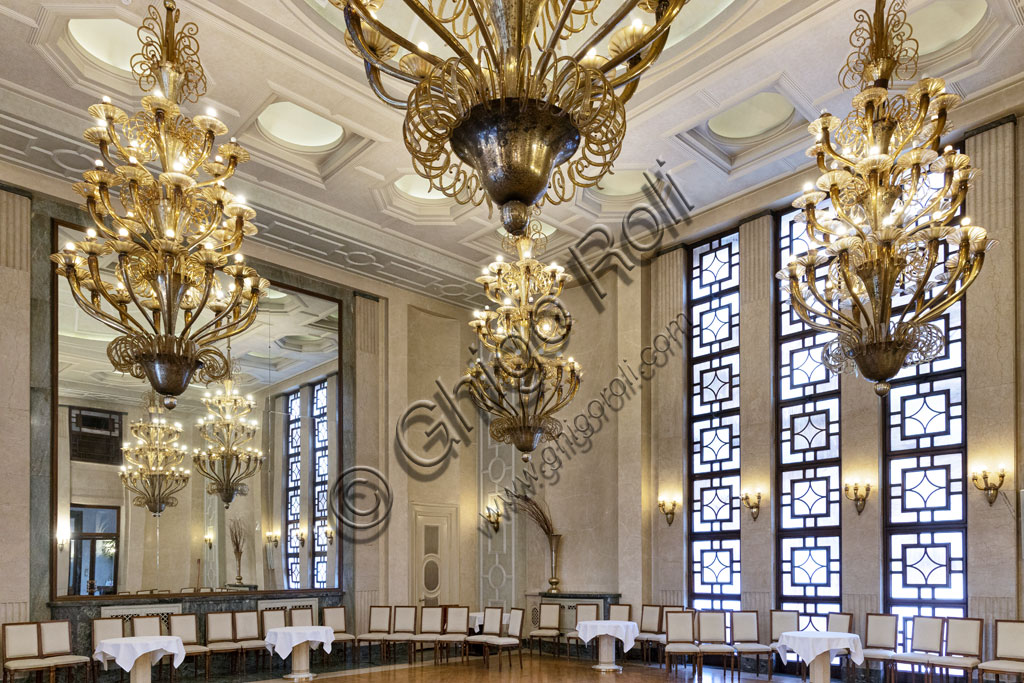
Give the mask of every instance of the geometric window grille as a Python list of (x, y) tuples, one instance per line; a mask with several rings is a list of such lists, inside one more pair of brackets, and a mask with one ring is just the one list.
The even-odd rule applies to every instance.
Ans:
[[(825, 630), (826, 614), (841, 610), (840, 473), (840, 379), (821, 363), (821, 351), (831, 335), (814, 331), (799, 319), (789, 302), (789, 294), (780, 290), (778, 281), (773, 281), (777, 304), (776, 313), (776, 415), (777, 435), (775, 503), (779, 521), (776, 537), (778, 559), (778, 579), (776, 583), (776, 606), (800, 611), (799, 628)], [(806, 226), (793, 220), (803, 212), (794, 211), (778, 217), (775, 271), (791, 257), (807, 251)]]
[(740, 330), (739, 257), (739, 234), (735, 230), (694, 245), (690, 252), (690, 275), (687, 279), (690, 321), (692, 325), (689, 361), (690, 411), (690, 441), (688, 506), (689, 586), (691, 604), (698, 609), (739, 609), (741, 584), (740, 533), (740, 442), (739, 419), (740, 372), (739, 353)]
[(285, 575), (287, 588), (302, 588), (301, 575), (301, 561), (298, 534), (301, 522), (301, 502), (302, 448), (301, 427), (302, 417), (300, 391), (285, 395), (285, 403), (287, 414), (284, 449), (286, 466), (284, 518), (285, 538), (285, 551), (284, 558), (286, 571)]
[(312, 534), (310, 540), (312, 544), (312, 584), (314, 588), (326, 588), (328, 567), (327, 556), (327, 540), (325, 532), (328, 527), (328, 487), (329, 465), (327, 395), (327, 379), (312, 386), (312, 403), (311, 407), (313, 432), (312, 456), (313, 460), (312, 525)]

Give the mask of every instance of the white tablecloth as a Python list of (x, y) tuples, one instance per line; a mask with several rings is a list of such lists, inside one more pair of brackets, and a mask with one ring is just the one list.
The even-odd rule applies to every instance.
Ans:
[(787, 650), (793, 651), (804, 661), (809, 663), (818, 655), (827, 652), (839, 650), (849, 650), (852, 661), (858, 665), (864, 662), (861, 640), (857, 634), (841, 632), (795, 631), (782, 633), (779, 642), (781, 653), (784, 657)]
[(595, 620), (591, 621), (581, 621), (577, 623), (577, 630), (582, 641), (586, 644), (592, 639), (601, 635), (611, 636), (623, 642), (624, 651), (628, 651), (634, 646), (634, 642), (639, 633), (638, 625), (634, 622), (628, 621)]
[(148, 653), (151, 655), (150, 665), (154, 664), (166, 655), (173, 655), (173, 665), (176, 669), (183, 661), (185, 657), (185, 651), (181, 638), (174, 636), (138, 636), (107, 639), (100, 641), (93, 656), (96, 661), (105, 662), (113, 659), (119, 667), (126, 671), (130, 671), (138, 658)]
[(277, 653), (283, 659), (287, 658), (295, 646), (304, 642), (309, 642), (312, 649), (316, 649), (322, 642), (324, 646), (324, 651), (330, 654), (335, 632), (329, 627), (325, 626), (292, 626), (284, 627), (270, 628), (265, 639), (266, 645), (271, 654)]
[[(470, 613), (468, 623), (470, 630), (475, 631), (479, 631), (482, 627), (484, 619), (484, 612), (477, 612), (475, 613)], [(504, 612), (502, 618), (503, 625), (507, 625), (509, 621), (510, 613)]]

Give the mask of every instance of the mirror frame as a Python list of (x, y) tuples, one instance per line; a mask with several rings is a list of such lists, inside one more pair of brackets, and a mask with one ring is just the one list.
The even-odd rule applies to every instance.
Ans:
[[(204, 593), (172, 593), (117, 595), (57, 595), (58, 542), (57, 537), (58, 490), (57, 485), (59, 409), (58, 394), (59, 340), (58, 329), (59, 283), (55, 267), (47, 260), (49, 267), (50, 303), (49, 319), (50, 345), (50, 395), (51, 401), (49, 435), (50, 440), (49, 561), (49, 600), (54, 603), (90, 601), (117, 602), (133, 602), (180, 597), (222, 599), (226, 596), (243, 598), (287, 594), (299, 596), (345, 593), (353, 578), (353, 556), (350, 535), (335, 527), (336, 578), (339, 586), (332, 588), (290, 588)], [(339, 470), (344, 470), (354, 458), (354, 408), (352, 401), (354, 382), (354, 353), (352, 332), (354, 321), (352, 313), (356, 292), (348, 287), (258, 259), (249, 259), (249, 263), (275, 287), (331, 301), (338, 306), (338, 353), (337, 438), (339, 446)], [(49, 254), (58, 251), (58, 233), (61, 228), (86, 232), (86, 228), (71, 221), (50, 217)], [(324, 291), (315, 291), (311, 286)]]

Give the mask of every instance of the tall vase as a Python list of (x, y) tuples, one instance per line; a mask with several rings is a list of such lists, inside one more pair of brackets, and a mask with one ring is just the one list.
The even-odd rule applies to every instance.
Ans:
[(551, 534), (547, 536), (550, 550), (550, 577), (548, 580), (549, 586), (548, 593), (558, 593), (560, 581), (558, 577), (558, 553), (562, 536), (561, 534)]
[(234, 552), (236, 560), (236, 569), (237, 573), (236, 580), (236, 584), (241, 584), (242, 582), (241, 566), (242, 550), (235, 550)]

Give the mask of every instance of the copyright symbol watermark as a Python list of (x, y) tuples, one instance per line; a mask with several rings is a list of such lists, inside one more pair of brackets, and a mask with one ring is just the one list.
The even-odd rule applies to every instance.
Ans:
[(393, 495), (392, 490), (385, 476), (377, 469), (369, 466), (357, 465), (345, 469), (336, 479), (329, 492), (329, 507), (339, 523), (352, 529), (362, 530), (374, 528), (384, 523), (390, 515), (393, 503)]

